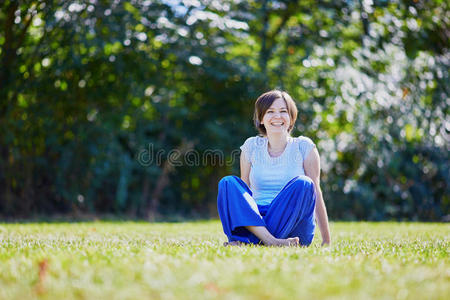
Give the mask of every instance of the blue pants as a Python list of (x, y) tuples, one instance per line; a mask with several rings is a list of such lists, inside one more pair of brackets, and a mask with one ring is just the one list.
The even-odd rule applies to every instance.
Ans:
[(226, 176), (219, 182), (217, 202), (218, 200), (218, 211), (223, 227), (224, 232), (227, 236), (229, 241), (240, 241), (246, 243), (258, 244), (261, 241), (244, 226), (265, 226), (272, 235), (277, 238), (299, 237), (300, 245), (308, 245), (313, 241), (315, 225), (314, 218), (314, 212), (316, 196), (313, 182), (308, 176), (299, 176), (292, 179), (287, 183), (269, 205), (257, 205), (252, 196), (252, 192), (249, 188), (246, 183), (236, 176)]

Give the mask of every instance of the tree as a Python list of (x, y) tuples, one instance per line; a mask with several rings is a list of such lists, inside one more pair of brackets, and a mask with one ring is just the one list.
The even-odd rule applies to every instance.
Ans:
[[(298, 102), (300, 113), (295, 133), (310, 136), (317, 144), (323, 160), (323, 186), (331, 217), (349, 219), (415, 219), (438, 220), (448, 213), (448, 112), (448, 3), (440, 1), (229, 1), (132, 1), (104, 1), (5, 1), (0, 4), (0, 129), (0, 211), (5, 215), (24, 216), (59, 213), (113, 213), (155, 219), (160, 215), (183, 214), (215, 215), (216, 186), (221, 176), (238, 171), (236, 150), (245, 138), (255, 134), (251, 119), (254, 99), (264, 91), (276, 87), (287, 90)], [(206, 159), (190, 165), (185, 159), (190, 153)], [(150, 163), (138, 155), (145, 153), (155, 161)], [(218, 157), (229, 163), (219, 163)]]

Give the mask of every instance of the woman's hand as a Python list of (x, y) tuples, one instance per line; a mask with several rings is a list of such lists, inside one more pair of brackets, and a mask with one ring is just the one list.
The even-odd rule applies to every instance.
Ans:
[(324, 247), (330, 246), (331, 242), (332, 241), (327, 240), (329, 241), (324, 241), (326, 240), (322, 241), (321, 246)]

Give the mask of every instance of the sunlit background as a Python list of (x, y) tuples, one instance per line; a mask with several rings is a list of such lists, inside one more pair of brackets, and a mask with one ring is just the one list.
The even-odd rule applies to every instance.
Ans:
[[(257, 134), (252, 124), (253, 103), (261, 93), (274, 88), (284, 89), (295, 99), (299, 108), (299, 116), (293, 136), (306, 135), (315, 142), (320, 152), (322, 165), (322, 187), (331, 220), (448, 220), (450, 203), (449, 114), (450, 18), (448, 1), (384, 1), (380, 0), (340, 1), (96, 1), (6, 1), (0, 3), (0, 214), (4, 220), (13, 218), (106, 216), (170, 220), (217, 217), (216, 203), (217, 183), (226, 174), (239, 174), (239, 163), (220, 164), (212, 157), (201, 163), (190, 165), (181, 159), (189, 151), (203, 157), (206, 151), (216, 150), (229, 160), (246, 138)], [(144, 164), (136, 157), (150, 146), (164, 154), (160, 163)], [(178, 163), (169, 163), (168, 154), (173, 150), (180, 154)]]

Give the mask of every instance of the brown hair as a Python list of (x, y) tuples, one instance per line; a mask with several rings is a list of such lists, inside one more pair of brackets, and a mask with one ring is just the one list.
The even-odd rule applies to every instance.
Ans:
[(289, 134), (291, 132), (294, 126), (297, 116), (298, 111), (294, 101), (289, 94), (283, 91), (279, 90), (271, 90), (259, 96), (255, 103), (254, 118), (254, 122), (255, 126), (260, 133), (265, 136), (267, 133), (265, 126), (261, 124), (261, 122), (266, 112), (271, 106), (276, 99), (283, 99), (286, 104), (288, 112), (290, 116), (290, 124), (288, 130)]

